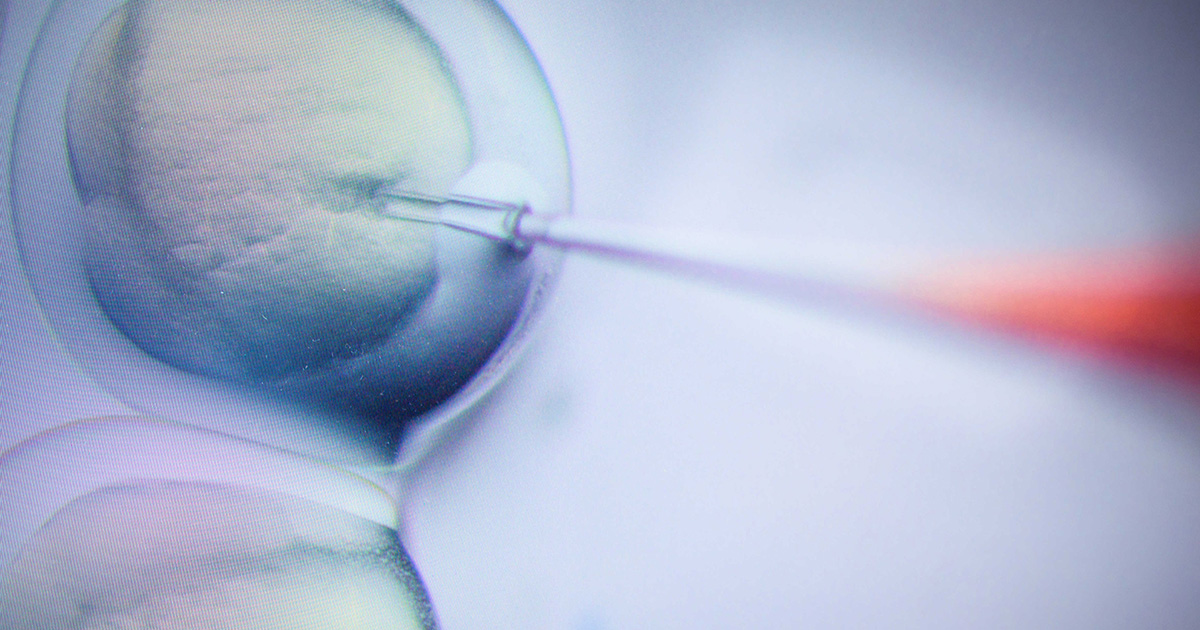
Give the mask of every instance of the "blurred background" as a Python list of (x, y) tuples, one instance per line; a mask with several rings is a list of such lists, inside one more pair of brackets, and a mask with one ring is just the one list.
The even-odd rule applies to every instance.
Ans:
[[(1171, 380), (936, 323), (865, 318), (821, 307), (804, 308), (617, 264), (569, 258), (555, 297), (524, 359), (482, 405), (470, 411), (403, 481), (402, 536), (445, 628), (908, 627), (1193, 628), (1200, 624), (1200, 395)], [(653, 225), (728, 230), (866, 249), (900, 247), (951, 255), (1026, 253), (1153, 243), (1200, 233), (1200, 16), (1188, 3), (1089, 2), (577, 2), (511, 0), (502, 3), (540, 60), (557, 98), (572, 153), (576, 214)], [(0, 239), (4, 279), (0, 406), (4, 448), (63, 421), (127, 410), (74, 366), (42, 318), (23, 275), (7, 211)], [(0, 53), (6, 119), (11, 119), (24, 66), (47, 3), (9, 5)]]

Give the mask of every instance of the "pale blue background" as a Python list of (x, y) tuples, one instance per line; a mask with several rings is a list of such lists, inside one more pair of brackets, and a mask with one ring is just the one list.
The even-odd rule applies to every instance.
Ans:
[[(538, 339), (509, 380), (406, 480), (404, 536), (446, 628), (926, 627), (1193, 628), (1200, 624), (1200, 404), (1196, 396), (1150, 375), (1131, 374), (956, 329), (842, 317), (839, 312), (800, 309), (607, 263), (572, 259)], [(1183, 2), (1141, 8), (1118, 2), (757, 3), (636, 1), (595, 3), (513, 0), (504, 4), (539, 56), (559, 100), (573, 154), (577, 214), (654, 224), (725, 228), (871, 246), (913, 246), (941, 252), (985, 252), (1144, 242), (1200, 229), (1200, 24)], [(19, 268), (6, 214), (3, 235), (3, 444), (71, 419), (125, 409), (74, 369), (39, 318)], [(37, 14), (33, 2), (12, 9), (3, 45), (4, 118), (8, 120)]]

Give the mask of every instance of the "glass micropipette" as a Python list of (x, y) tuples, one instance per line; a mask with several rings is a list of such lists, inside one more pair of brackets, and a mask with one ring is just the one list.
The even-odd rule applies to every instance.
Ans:
[[(737, 238), (727, 234), (661, 229), (579, 218), (568, 214), (539, 214), (528, 205), (464, 195), (436, 196), (407, 191), (383, 191), (384, 217), (438, 225), (479, 236), (523, 250), (538, 245), (573, 251), (704, 278), (724, 284), (791, 297), (887, 297), (903, 276), (930, 263), (926, 257), (908, 253), (868, 254), (845, 247), (798, 246), (793, 242)], [(386, 201), (410, 202), (403, 205)]]
[(723, 284), (801, 301), (808, 305), (839, 303), (873, 312), (884, 309), (926, 312), (1097, 356), (1131, 361), (1135, 367), (1165, 368), (1200, 385), (1200, 241), (1122, 251), (995, 261), (941, 259), (912, 252), (860, 252), (844, 247), (820, 247), (759, 239), (740, 239), (729, 234), (673, 231), (539, 213), (527, 205), (469, 196), (434, 196), (395, 190), (384, 192), (384, 214), (392, 218), (441, 225), (523, 249), (538, 245), (586, 253), (713, 280)]

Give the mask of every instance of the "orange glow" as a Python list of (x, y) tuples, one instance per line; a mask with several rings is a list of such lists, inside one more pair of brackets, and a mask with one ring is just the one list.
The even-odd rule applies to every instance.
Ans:
[(913, 283), (908, 292), (919, 304), (969, 322), (1033, 338), (1039, 341), (1130, 362), (1137, 366), (1183, 374), (1200, 386), (1200, 239), (1171, 246), (997, 262), (968, 263)]

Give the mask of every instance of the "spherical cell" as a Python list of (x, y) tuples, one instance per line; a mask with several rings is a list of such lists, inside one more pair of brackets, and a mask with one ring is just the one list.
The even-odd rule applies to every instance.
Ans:
[(110, 319), (143, 350), (184, 370), (247, 382), (271, 381), (299, 373), (318, 372), (377, 348), (427, 300), (438, 280), (432, 227), (381, 218), (375, 190), (393, 182), (432, 194), (445, 193), (471, 162), (471, 132), (459, 92), (437, 48), (404, 13), (379, 3), (344, 0), (133, 0), (119, 8), (93, 36), (75, 70), (68, 102), (67, 132), (74, 177), (86, 210), (86, 271), (95, 295)]
[(436, 628), (428, 598), (393, 530), (323, 505), (282, 494), (221, 484), (156, 480), (136, 480), (95, 490), (58, 510), (23, 547), (0, 581), (0, 630), (66, 630), (72, 628), (157, 628), (165, 630), (303, 629), (322, 630), (396, 630)]
[(570, 167), (557, 107), (537, 61), (508, 17), (490, 0), (72, 0), (51, 6), (26, 67), (14, 125), (11, 171), (14, 228), (25, 272), (48, 322), (73, 360), (102, 387), (136, 410), (338, 461), (375, 465), (389, 461), (399, 438), (417, 431), (431, 435), (483, 395), (512, 364), (553, 284), (560, 257), (393, 216), (432, 212), (429, 202), (392, 199), (387, 193), (400, 190), (432, 199), (462, 193), (514, 202), (538, 195), (541, 212), (570, 212)]

